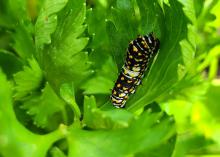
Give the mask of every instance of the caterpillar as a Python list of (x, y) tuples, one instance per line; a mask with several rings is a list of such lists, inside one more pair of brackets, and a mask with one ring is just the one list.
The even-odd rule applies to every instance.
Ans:
[(124, 108), (125, 104), (129, 97), (129, 95), (135, 93), (137, 86), (141, 84), (141, 81), (144, 76), (144, 72), (149, 68), (149, 64), (152, 59), (153, 59), (157, 52), (160, 44), (159, 39), (156, 38), (153, 33), (149, 33), (151, 34), (141, 36), (140, 34), (135, 40), (134, 40), (130, 42), (128, 46), (127, 51), (125, 62), (123, 66), (112, 90), (112, 93), (110, 97), (111, 99), (112, 104), (117, 108)]

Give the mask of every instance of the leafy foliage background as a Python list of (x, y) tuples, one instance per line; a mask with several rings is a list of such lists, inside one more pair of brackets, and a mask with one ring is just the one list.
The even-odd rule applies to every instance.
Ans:
[[(131, 157), (142, 157), (149, 156), (153, 157), (216, 156), (220, 156), (220, 134), (219, 113), (220, 105), (218, 97), (220, 93), (219, 74), (220, 34), (219, 36), (220, 2), (216, 0), (159, 0), (155, 1), (147, 0), (15, 0), (1, 0), (0, 5), (0, 141), (0, 157), (46, 157), (100, 157)], [(109, 100), (109, 95), (122, 65), (129, 41), (134, 39), (139, 34), (146, 34), (153, 31), (161, 42), (159, 52), (142, 82), (136, 93), (130, 97), (125, 109), (114, 109)]]

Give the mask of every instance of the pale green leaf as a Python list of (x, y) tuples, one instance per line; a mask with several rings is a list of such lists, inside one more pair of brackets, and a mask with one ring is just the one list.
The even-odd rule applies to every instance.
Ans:
[(14, 79), (16, 84), (15, 89), (15, 96), (14, 94), (15, 99), (21, 99), (26, 96), (27, 96), (33, 92), (34, 91), (40, 88), (43, 82), (43, 73), (37, 62), (34, 58), (32, 58), (28, 60), (29, 64), (29, 66), (24, 66), (22, 71), (19, 72), (14, 75)]
[(109, 129), (124, 128), (128, 127), (130, 123), (134, 118), (132, 114), (124, 110), (120, 110), (116, 109), (115, 110), (103, 111), (98, 108), (97, 108), (95, 99), (92, 95), (91, 97), (85, 97), (84, 100), (84, 115), (83, 122), (85, 126), (94, 129)]
[(65, 110), (65, 104), (56, 94), (48, 83), (46, 83), (46, 85), (44, 89), (42, 90), (42, 94), (34, 94), (29, 98), (25, 101), (23, 103), (21, 107), (27, 110), (27, 114), (32, 115), (36, 126), (44, 128), (44, 127), (48, 126), (49, 123), (53, 116), (55, 116), (55, 113), (64, 112)]
[(58, 16), (59, 21), (55, 32), (52, 37), (52, 43), (48, 48), (44, 50), (43, 57), (43, 65), (45, 69), (46, 73), (46, 78), (47, 76), (49, 82), (58, 90), (60, 85), (64, 83), (73, 83), (75, 88), (91, 73), (88, 69), (90, 65), (88, 59), (88, 53), (83, 50), (88, 42), (88, 37), (80, 37), (86, 28), (84, 24), (85, 19), (86, 7), (84, 2), (81, 0), (79, 1), (69, 1), (64, 9), (60, 13)]
[[(137, 120), (133, 120), (127, 128), (121, 128), (114, 130), (100, 130), (94, 131), (84, 130), (80, 130), (77, 128), (72, 128), (70, 133), (67, 139), (70, 147), (68, 154), (69, 157), (79, 156), (84, 157), (111, 157), (113, 156), (118, 157), (122, 157), (135, 156), (139, 153), (145, 151), (146, 157), (153, 149), (157, 148), (159, 149), (161, 144), (166, 142), (169, 139), (175, 134), (173, 122), (170, 118), (161, 118), (165, 115), (162, 113), (151, 113), (145, 112)], [(163, 156), (162, 152), (160, 155)]]
[(66, 156), (59, 148), (55, 147), (51, 150), (52, 157), (66, 157)]
[(36, 23), (35, 28), (35, 40), (37, 49), (43, 50), (44, 44), (50, 44), (51, 42), (51, 34), (54, 33), (55, 30), (57, 25), (57, 12), (58, 12), (65, 6), (68, 1), (66, 0), (55, 0), (57, 1), (51, 0), (45, 0), (45, 2), (41, 10)]
[(6, 76), (0, 71), (0, 88), (1, 86), (0, 95), (0, 122), (1, 126), (0, 133), (0, 155), (6, 157), (10, 157), (14, 156), (19, 157), (45, 157), (49, 148), (50, 148), (53, 143), (63, 137), (63, 132), (62, 128), (46, 135), (41, 135), (35, 134), (24, 127), (17, 119), (15, 113), (13, 109), (12, 92), (12, 86), (9, 81), (6, 80)]
[(81, 88), (84, 89), (84, 94), (110, 94), (111, 92), (111, 90), (114, 84), (114, 82), (117, 77), (117, 67), (111, 57), (108, 57), (105, 63), (103, 63), (102, 67), (99, 69), (97, 71), (94, 77), (93, 77), (84, 83)]

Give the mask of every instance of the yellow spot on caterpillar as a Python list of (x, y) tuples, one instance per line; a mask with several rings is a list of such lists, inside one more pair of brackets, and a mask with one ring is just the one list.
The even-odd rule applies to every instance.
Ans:
[(143, 54), (139, 53), (138, 52), (138, 56), (141, 56)]
[(119, 100), (116, 100), (116, 103), (121, 103), (123, 101)]
[(123, 104), (127, 101), (123, 100), (122, 103)]
[(127, 69), (130, 69), (130, 66), (126, 66)]
[(126, 79), (122, 76), (121, 79), (122, 80)]
[(115, 95), (118, 93), (114, 90), (113, 93)]
[(129, 92), (133, 92), (134, 90), (132, 87), (129, 91)]
[(126, 69), (124, 69), (124, 74), (128, 74), (128, 70)]
[(117, 84), (118, 89), (120, 86), (121, 88), (121, 84)]
[(131, 55), (129, 55), (129, 58), (132, 59), (134, 57)]
[(123, 97), (127, 95), (125, 93), (121, 93), (120, 95), (119, 93), (119, 97)]
[(123, 87), (123, 90), (127, 90), (128, 88), (127, 87)]
[(137, 76), (133, 73), (130, 73), (131, 78), (132, 77), (133, 77)]
[(133, 45), (133, 50), (134, 52), (138, 52), (138, 49), (134, 46)]
[(113, 103), (117, 103), (117, 104), (122, 102), (122, 100), (121, 99), (117, 99), (113, 97), (111, 97), (111, 99)]
[(131, 83), (133, 81), (127, 80), (127, 83)]
[(146, 42), (144, 45), (145, 48), (149, 48), (148, 44)]
[(140, 67), (133, 67), (132, 70), (136, 72), (140, 71)]
[(111, 97), (112, 101), (116, 102), (115, 101), (117, 100), (113, 97)]
[(135, 61), (140, 62), (138, 61), (143, 61), (143, 59), (135, 59)]

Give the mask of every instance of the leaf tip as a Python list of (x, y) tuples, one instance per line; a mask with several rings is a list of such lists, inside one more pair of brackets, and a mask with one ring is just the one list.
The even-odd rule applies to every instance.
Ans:
[(63, 135), (67, 135), (68, 133), (67, 126), (66, 125), (61, 123), (59, 126), (59, 130)]

